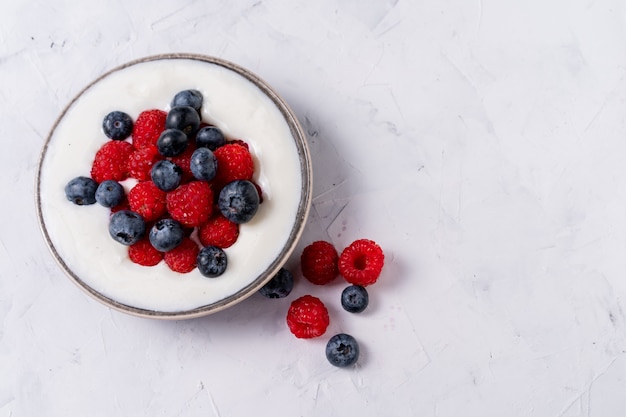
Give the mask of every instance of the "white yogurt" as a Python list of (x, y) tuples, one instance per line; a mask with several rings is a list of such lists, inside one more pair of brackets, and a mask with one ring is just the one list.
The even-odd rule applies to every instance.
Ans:
[[(236, 293), (253, 282), (276, 258), (288, 240), (295, 223), (302, 194), (302, 178), (298, 152), (287, 121), (270, 98), (250, 81), (235, 72), (216, 64), (188, 59), (147, 61), (112, 73), (86, 90), (68, 110), (52, 134), (41, 166), (40, 193), (42, 220), (53, 247), (68, 268), (88, 286), (104, 296), (123, 304), (140, 309), (173, 313), (191, 310), (212, 304)], [(127, 255), (127, 247), (115, 242), (108, 234), (109, 210), (98, 205), (76, 206), (65, 199), (64, 186), (69, 180), (80, 175), (88, 176), (95, 153), (107, 139), (100, 128), (106, 113), (115, 110), (125, 111), (135, 120), (141, 111), (156, 108), (168, 110), (171, 99), (179, 91), (191, 88), (199, 90), (205, 99), (202, 111), (203, 120), (216, 125), (229, 137), (243, 139), (248, 143), (256, 163), (254, 179), (264, 189), (263, 202), (252, 221), (240, 226), (240, 234), (236, 243), (226, 250), (229, 262), (227, 270), (221, 277), (210, 279), (202, 276), (197, 269), (187, 274), (173, 273), (163, 261), (153, 268), (132, 264)]]

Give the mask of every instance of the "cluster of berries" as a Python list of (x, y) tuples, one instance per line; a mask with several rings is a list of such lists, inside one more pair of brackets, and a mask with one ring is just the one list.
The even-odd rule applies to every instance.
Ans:
[[(169, 112), (153, 109), (141, 112), (135, 121), (126, 113), (114, 110), (104, 118), (102, 128), (109, 140), (97, 151), (91, 168), (90, 177), (80, 176), (69, 181), (65, 188), (66, 197), (77, 205), (99, 204), (110, 209), (109, 233), (114, 240), (128, 246), (129, 260), (144, 266), (153, 266), (164, 260), (171, 270), (181, 273), (188, 273), (197, 267), (204, 276), (213, 277), (221, 275), (227, 267), (227, 258), (224, 250), (234, 244), (239, 235), (239, 225), (252, 219), (262, 201), (260, 188), (252, 181), (254, 162), (247, 144), (241, 140), (228, 140), (219, 128), (203, 122), (201, 115), (203, 97), (198, 90), (184, 90), (174, 95)], [(129, 179), (127, 192), (122, 184)]]
[[(369, 239), (360, 239), (353, 242), (339, 254), (331, 243), (324, 241), (316, 241), (307, 246), (301, 254), (300, 263), (303, 276), (315, 285), (324, 285), (334, 281), (340, 274), (350, 285), (341, 293), (341, 305), (348, 312), (359, 313), (365, 310), (369, 302), (369, 296), (366, 287), (375, 283), (379, 277), (384, 264), (384, 253), (378, 244)], [(305, 339), (323, 336), (330, 323), (328, 310), (320, 299), (311, 295), (305, 295), (292, 302), (287, 313), (286, 321), (290, 330), (296, 337)], [(332, 337), (328, 342), (326, 348), (326, 357), (331, 364), (340, 367), (350, 366), (358, 360), (359, 346), (355, 338), (345, 333), (340, 333)], [(288, 296), (294, 285), (293, 275), (285, 269), (281, 269), (279, 273), (260, 290), (261, 294), (269, 298), (282, 298)]]

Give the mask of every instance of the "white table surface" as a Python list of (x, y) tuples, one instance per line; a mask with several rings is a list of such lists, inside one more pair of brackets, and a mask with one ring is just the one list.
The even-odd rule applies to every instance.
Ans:
[[(83, 1), (4, 1), (0, 18), (0, 188), (2, 195), (0, 243), (0, 416), (493, 416), (608, 417), (624, 415), (626, 404), (626, 136), (626, 6), (620, 0), (277, 1)], [(105, 71), (126, 61), (163, 52), (193, 52), (222, 57), (256, 72), (286, 98), (307, 131), (313, 159), (315, 187), (312, 213), (298, 250), (315, 239), (328, 239), (341, 249), (357, 238), (375, 239), (384, 249), (388, 259), (379, 282), (370, 288), (371, 306), (363, 315), (351, 315), (340, 308), (341, 280), (321, 289), (305, 282), (298, 269), (299, 252), (288, 262), (299, 280), (289, 299), (267, 300), (257, 294), (225, 312), (194, 320), (167, 322), (138, 318), (114, 311), (85, 296), (57, 267), (42, 238), (35, 214), (34, 181), (40, 149), (58, 113), (81, 88)], [(331, 312), (329, 333), (317, 340), (297, 340), (283, 322), (289, 302), (307, 292), (323, 299)], [(326, 362), (323, 349), (329, 336), (343, 330), (360, 340), (363, 354), (357, 368), (337, 370)]]

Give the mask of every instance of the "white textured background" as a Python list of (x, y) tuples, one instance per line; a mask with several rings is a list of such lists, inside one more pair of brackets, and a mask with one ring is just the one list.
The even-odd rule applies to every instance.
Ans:
[[(618, 0), (277, 1), (110, 1), (92, 2), (23, 0), (3, 2), (0, 17), (0, 189), (2, 198), (0, 242), (0, 416), (437, 416), (488, 416), (611, 417), (623, 415), (626, 405), (626, 327), (624, 309), (626, 290), (626, 5)], [(34, 179), (39, 151), (58, 113), (82, 87), (108, 69), (132, 59), (163, 52), (195, 52), (223, 57), (256, 72), (286, 98), (308, 132), (315, 170), (315, 205), (301, 245), (323, 237), (341, 249), (356, 238), (374, 238), (385, 250), (388, 262), (378, 284), (371, 288), (371, 307), (359, 317), (344, 312), (339, 305), (340, 281), (320, 289), (300, 280), (290, 298), (276, 301), (254, 296), (228, 311), (197, 320), (174, 322), (149, 321), (111, 311), (85, 296), (58, 270), (39, 233), (34, 206)], [(363, 353), (358, 368), (345, 370), (331, 368), (324, 356), (325, 336), (317, 340), (296, 340), (283, 321), (290, 300), (308, 292), (323, 298), (332, 314), (330, 332), (347, 331), (361, 341)], [(298, 255), (289, 264), (297, 273)]]

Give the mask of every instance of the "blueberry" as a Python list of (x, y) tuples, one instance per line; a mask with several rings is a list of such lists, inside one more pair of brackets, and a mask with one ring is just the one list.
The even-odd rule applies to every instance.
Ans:
[(94, 180), (88, 177), (80, 176), (69, 181), (65, 187), (65, 192), (67, 199), (77, 205), (90, 205), (96, 203), (96, 198), (95, 196), (98, 185)]
[(195, 109), (199, 113), (203, 103), (203, 97), (201, 93), (197, 90), (189, 89), (191, 90), (184, 90), (177, 93), (174, 97), (171, 103), (171, 107), (182, 106), (189, 106)]
[(162, 252), (167, 252), (178, 246), (182, 241), (185, 235), (184, 227), (177, 221), (172, 219), (161, 219), (154, 224), (149, 233), (149, 240), (154, 248)]
[(174, 163), (168, 160), (161, 160), (154, 164), (151, 170), (151, 179), (158, 188), (164, 191), (171, 191), (177, 188), (180, 184), (182, 176), (182, 169)]
[(120, 204), (123, 200), (125, 196), (125, 191), (121, 184), (116, 181), (112, 180), (104, 180), (98, 187), (95, 194), (95, 198), (98, 203), (103, 206), (109, 208), (114, 207)]
[(162, 156), (171, 157), (181, 154), (188, 146), (188, 139), (186, 134), (180, 130), (176, 129), (167, 129), (162, 132), (157, 141), (157, 147)]
[(167, 115), (166, 122), (166, 129), (177, 129), (184, 132), (189, 137), (193, 136), (198, 130), (201, 121), (197, 111), (192, 106), (177, 106), (172, 108), (171, 108)]
[(227, 257), (225, 253), (221, 248), (214, 246), (206, 246), (201, 249), (197, 257), (197, 267), (201, 274), (207, 277), (211, 278), (219, 276), (225, 272), (227, 265)]
[(354, 313), (359, 313), (365, 310), (366, 307), (368, 306), (369, 298), (367, 290), (363, 286), (355, 285), (351, 285), (344, 289), (341, 295), (341, 304), (344, 309), (349, 312)]
[(221, 130), (215, 126), (205, 126), (197, 132), (195, 140), (198, 147), (205, 147), (211, 149), (209, 150), (215, 151), (219, 147), (225, 144), (226, 142), (225, 136)]
[(106, 136), (114, 140), (124, 140), (130, 136), (133, 128), (133, 121), (129, 115), (120, 111), (113, 111), (106, 115), (103, 121), (103, 130)]
[(217, 170), (217, 159), (211, 150), (207, 148), (198, 148), (192, 154), (190, 162), (190, 169), (195, 178), (199, 180), (210, 181), (215, 177)]
[(123, 210), (113, 214), (110, 219), (109, 226), (109, 232), (114, 240), (125, 245), (132, 245), (141, 239), (145, 232), (145, 222), (141, 215), (135, 212), (128, 210)]
[(260, 294), (268, 298), (283, 298), (289, 295), (293, 288), (294, 284), (294, 278), (291, 272), (285, 268), (281, 268), (277, 274), (272, 277), (273, 278), (258, 290)]
[(341, 333), (332, 337), (328, 342), (326, 348), (326, 357), (331, 364), (338, 367), (346, 367), (354, 364), (358, 360), (359, 354), (359, 346), (356, 340), (348, 334)]
[(258, 208), (260, 200), (258, 192), (253, 183), (247, 180), (236, 180), (229, 183), (223, 187), (219, 195), (218, 202), (218, 206), (221, 212), (226, 218), (234, 223), (240, 224), (250, 221), (255, 214)]

